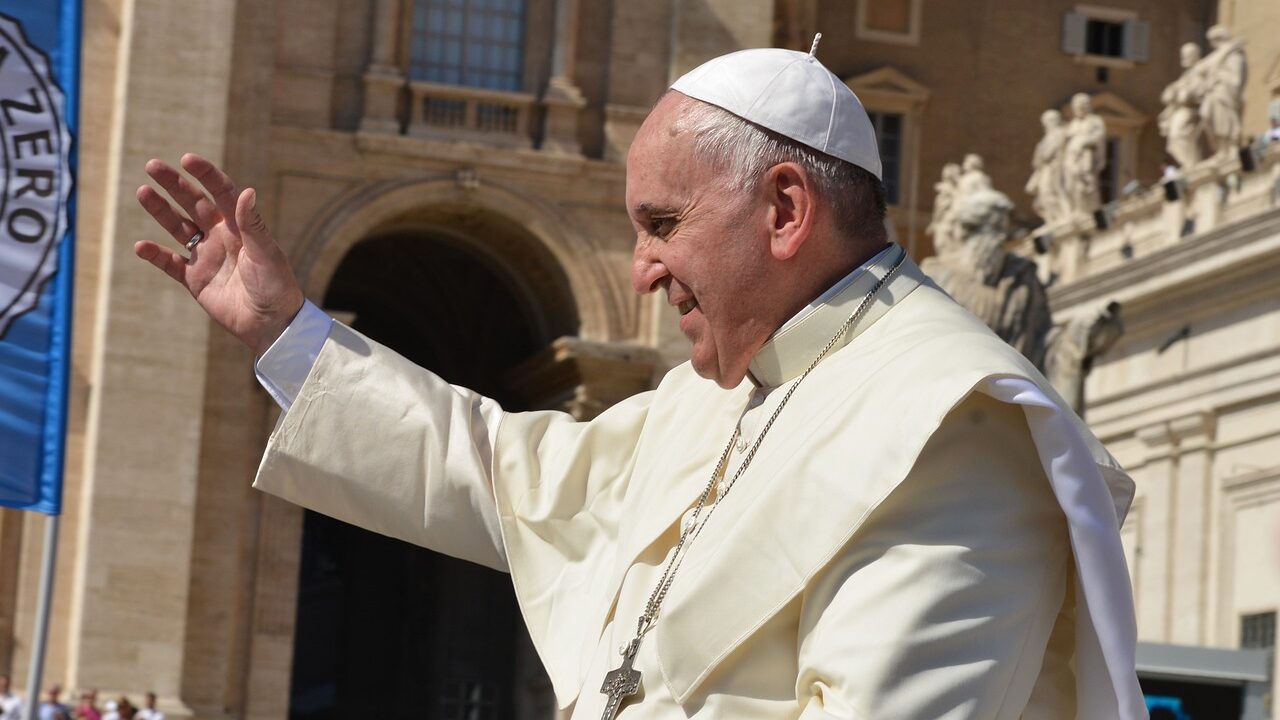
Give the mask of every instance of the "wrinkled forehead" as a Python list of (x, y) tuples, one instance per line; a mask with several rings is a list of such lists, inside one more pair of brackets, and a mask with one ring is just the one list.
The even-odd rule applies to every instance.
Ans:
[(629, 149), (626, 168), (628, 198), (639, 191), (646, 194), (678, 191), (696, 176), (694, 165), (692, 136), (681, 123), (681, 119), (695, 101), (671, 90), (660, 99), (640, 127)]
[(637, 131), (628, 153), (629, 164), (632, 157), (644, 158), (653, 153), (668, 150), (684, 133), (684, 125), (681, 120), (695, 101), (675, 91), (668, 90), (655, 104)]

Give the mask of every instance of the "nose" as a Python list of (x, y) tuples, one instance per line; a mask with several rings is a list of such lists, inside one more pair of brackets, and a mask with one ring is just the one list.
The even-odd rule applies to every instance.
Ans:
[(642, 239), (637, 241), (633, 254), (633, 261), (631, 275), (634, 290), (639, 294), (647, 294), (655, 291), (662, 287), (669, 274), (665, 266), (653, 251), (653, 244)]

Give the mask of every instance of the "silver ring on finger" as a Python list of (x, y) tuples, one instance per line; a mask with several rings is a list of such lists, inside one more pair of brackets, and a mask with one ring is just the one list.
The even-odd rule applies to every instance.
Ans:
[(197, 231), (185, 244), (186, 249), (189, 251), (193, 251), (196, 246), (205, 238), (205, 234), (201, 231)]

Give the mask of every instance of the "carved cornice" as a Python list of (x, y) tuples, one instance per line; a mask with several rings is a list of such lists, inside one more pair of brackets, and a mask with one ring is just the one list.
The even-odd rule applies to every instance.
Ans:
[(598, 342), (567, 336), (556, 339), (546, 349), (512, 369), (507, 375), (506, 381), (535, 407), (564, 409), (579, 419), (590, 419), (612, 405), (632, 395), (651, 389), (660, 358), (655, 349), (628, 343)]
[(876, 109), (917, 109), (927, 102), (931, 93), (928, 87), (911, 78), (901, 71), (891, 66), (885, 66), (875, 70), (844, 79), (845, 84), (857, 95), (864, 105)]
[[(1225, 225), (1198, 236), (1189, 237), (1161, 252), (1135, 259), (1126, 264), (1102, 271), (1066, 285), (1050, 289), (1050, 301), (1055, 310), (1062, 310), (1093, 302), (1102, 297), (1114, 298), (1124, 303), (1127, 311), (1137, 302), (1168, 291), (1170, 286), (1195, 284), (1201, 282), (1219, 285), (1235, 276), (1256, 273), (1280, 267), (1280, 256), (1267, 240), (1280, 241), (1280, 208), (1275, 208), (1237, 222)], [(1251, 245), (1256, 245), (1255, 252), (1238, 253), (1228, 267), (1216, 268), (1212, 274), (1199, 272), (1189, 276), (1179, 272), (1199, 263), (1209, 261), (1229, 250), (1239, 251)]]

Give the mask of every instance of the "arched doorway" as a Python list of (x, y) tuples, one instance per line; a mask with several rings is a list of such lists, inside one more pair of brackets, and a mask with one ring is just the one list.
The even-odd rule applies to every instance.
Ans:
[[(292, 720), (334, 720), (352, 718), (497, 720), (501, 718), (549, 717), (550, 708), (530, 708), (530, 689), (542, 672), (525, 639), (509, 576), (368, 532), (308, 511), (304, 524), (290, 709)], [(501, 218), (463, 224), (467, 235), (413, 218), (406, 218), (353, 247), (334, 274), (324, 300), (327, 309), (353, 314), (353, 327), (454, 383), (470, 387), (500, 401), (508, 410), (528, 409), (525, 400), (503, 380), (509, 369), (543, 348), (558, 334), (572, 334), (575, 318), (563, 312), (567, 284), (554, 263), (517, 237)], [(518, 266), (493, 251), (505, 242), (522, 250)], [(467, 237), (486, 237), (484, 246)]]

